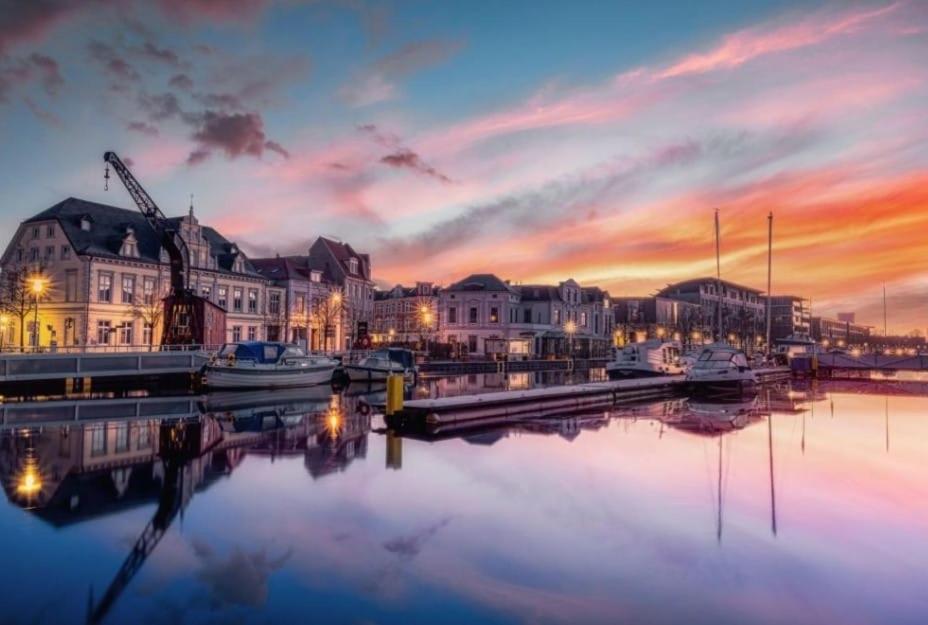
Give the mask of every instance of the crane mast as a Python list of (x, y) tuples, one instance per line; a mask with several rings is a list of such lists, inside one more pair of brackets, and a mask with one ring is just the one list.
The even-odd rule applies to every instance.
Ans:
[(208, 343), (207, 336), (225, 335), (225, 319), (223, 311), (206, 300), (197, 296), (189, 287), (190, 258), (187, 246), (174, 225), (164, 214), (128, 168), (114, 152), (109, 151), (104, 154), (104, 160), (107, 165), (105, 180), (109, 181), (109, 166), (113, 168), (149, 225), (158, 237), (161, 247), (167, 253), (169, 261), (171, 289), (164, 302), (162, 345), (187, 345)]

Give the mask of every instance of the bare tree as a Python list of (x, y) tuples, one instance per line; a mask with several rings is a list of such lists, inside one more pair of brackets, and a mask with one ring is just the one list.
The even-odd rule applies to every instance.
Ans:
[(17, 266), (6, 270), (0, 288), (0, 310), (18, 319), (19, 335), (19, 346), (21, 350), (25, 348), (25, 332), (26, 322), (29, 316), (35, 309), (36, 297), (31, 290), (29, 280), (30, 271), (25, 267)]
[(163, 300), (155, 297), (144, 297), (136, 299), (131, 308), (131, 314), (133, 318), (141, 320), (144, 326), (148, 326), (150, 328), (148, 344), (149, 351), (153, 351), (155, 333), (155, 329), (161, 325), (164, 317), (164, 305)]
[(322, 331), (323, 350), (328, 352), (330, 333), (334, 333), (336, 327), (341, 322), (344, 304), (344, 297), (340, 289), (334, 288), (327, 296), (318, 298), (312, 303), (312, 313), (311, 313), (313, 324)]

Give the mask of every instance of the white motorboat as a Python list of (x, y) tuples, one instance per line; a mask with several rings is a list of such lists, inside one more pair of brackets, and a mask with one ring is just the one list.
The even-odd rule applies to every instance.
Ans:
[(330, 383), (335, 370), (339, 365), (339, 361), (323, 356), (309, 355), (299, 346), (273, 342), (252, 342), (226, 343), (214, 359), (203, 368), (203, 384), (209, 388), (264, 389), (296, 387)]
[(653, 339), (627, 345), (620, 349), (616, 347), (614, 359), (605, 366), (610, 379), (618, 379), (648, 377), (667, 375), (679, 375), (686, 372), (680, 359), (681, 353), (681, 345), (675, 341), (667, 341), (659, 339)]
[(343, 370), (352, 382), (369, 381), (385, 381), (388, 376), (398, 374), (407, 377), (414, 377), (417, 372), (414, 361), (414, 357), (411, 351), (397, 348), (390, 348), (377, 351), (360, 360), (357, 364), (344, 365)]
[(757, 377), (749, 365), (746, 356), (741, 350), (723, 343), (714, 343), (704, 348), (686, 378), (687, 386), (694, 393), (710, 395), (748, 395), (756, 393)]

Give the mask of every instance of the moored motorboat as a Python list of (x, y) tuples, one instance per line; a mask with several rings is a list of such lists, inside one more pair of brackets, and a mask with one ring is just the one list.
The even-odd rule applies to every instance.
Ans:
[(606, 372), (611, 379), (640, 378), (667, 375), (682, 375), (685, 371), (680, 359), (681, 347), (678, 342), (658, 339), (652, 339), (642, 342), (629, 344), (621, 348), (616, 348), (614, 358), (606, 366)]
[(687, 386), (692, 393), (710, 395), (750, 395), (757, 393), (757, 376), (751, 368), (745, 355), (741, 350), (723, 343), (705, 346), (686, 378)]
[(263, 389), (297, 387), (331, 383), (333, 373), (339, 364), (336, 360), (323, 356), (309, 355), (299, 346), (273, 342), (251, 341), (225, 344), (216, 357), (203, 368), (203, 384), (209, 388)]
[(361, 359), (358, 363), (344, 365), (343, 370), (352, 382), (367, 381), (385, 381), (389, 376), (398, 374), (407, 377), (414, 377), (417, 371), (413, 353), (409, 350), (397, 348), (389, 348), (377, 351)]

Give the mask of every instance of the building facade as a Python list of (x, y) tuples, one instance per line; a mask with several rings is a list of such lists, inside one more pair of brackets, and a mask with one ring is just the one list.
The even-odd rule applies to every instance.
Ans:
[(868, 346), (871, 341), (871, 328), (864, 325), (836, 319), (823, 317), (811, 317), (811, 334), (813, 339), (819, 342), (825, 342), (829, 345), (841, 348), (846, 347), (855, 347), (862, 348)]
[(410, 288), (398, 284), (388, 291), (374, 291), (372, 323), (370, 330), (374, 343), (394, 343), (408, 345), (425, 342), (437, 335), (439, 324), (438, 299), (439, 289), (430, 282), (418, 282)]
[(368, 254), (356, 252), (350, 244), (319, 236), (310, 248), (307, 258), (308, 266), (321, 272), (322, 280), (340, 289), (340, 295), (336, 295), (335, 302), (339, 308), (340, 318), (338, 344), (340, 349), (350, 349), (364, 331), (368, 329), (373, 316), (374, 286), (371, 276), (371, 262)]
[[(698, 304), (702, 309), (701, 319), (707, 328), (711, 328), (710, 335), (717, 339), (726, 339), (749, 351), (757, 346), (765, 339), (765, 303), (760, 290), (723, 280), (719, 289), (719, 282), (712, 278), (700, 278), (669, 285), (657, 293), (658, 297)], [(719, 306), (721, 310), (722, 323), (720, 329), (718, 321)]]
[(772, 342), (792, 336), (811, 336), (811, 312), (807, 304), (807, 300), (797, 296), (770, 296), (771, 336)]
[(341, 307), (337, 299), (342, 295), (337, 286), (323, 280), (322, 270), (310, 268), (307, 256), (284, 257), (251, 259), (258, 272), (283, 292), (278, 300), (272, 296), (269, 302), (270, 321), (267, 330), (268, 340), (279, 340), (294, 343), (314, 351), (335, 349), (342, 344), (342, 330)]
[(582, 287), (572, 279), (556, 285), (512, 285), (492, 274), (474, 274), (440, 291), (438, 300), (439, 318), (439, 333), (442, 341), (459, 346), (459, 351), (472, 356), (547, 357), (573, 355), (583, 357), (605, 355), (611, 345), (612, 323), (608, 293), (596, 287)]
[(612, 298), (612, 312), (615, 326), (616, 344), (622, 344), (654, 338), (666, 338), (680, 341), (685, 344), (700, 343), (711, 330), (703, 306), (697, 303), (658, 296), (648, 297), (624, 297)]
[[(24, 346), (58, 347), (145, 346), (160, 343), (163, 309), (161, 300), (168, 292), (170, 281), (168, 260), (155, 233), (140, 212), (136, 211), (70, 198), (22, 222), (0, 261), (6, 287), (17, 274), (40, 278), (43, 288), (38, 297), (37, 325), (34, 303), (23, 320)], [(227, 311), (227, 341), (265, 338), (268, 319), (268, 301), (282, 297), (282, 290), (270, 284), (257, 271), (241, 250), (210, 227), (200, 225), (192, 210), (184, 217), (171, 220), (189, 249), (189, 288)], [(11, 315), (6, 345), (18, 345), (20, 318)]]

